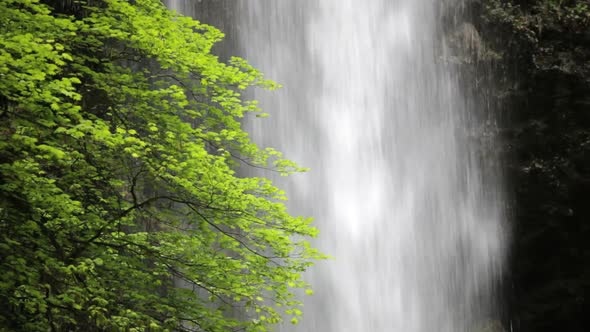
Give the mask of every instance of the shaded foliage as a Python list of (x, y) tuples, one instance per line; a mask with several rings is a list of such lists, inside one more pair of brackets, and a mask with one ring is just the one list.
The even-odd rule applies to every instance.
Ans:
[(507, 283), (509, 287), (510, 318), (514, 331), (590, 331), (590, 321), (587, 314), (590, 310), (590, 240), (590, 138), (590, 0), (484, 0), (471, 2), (471, 9), (481, 17), (476, 23), (485, 44), (498, 55), (494, 62), (497, 74), (495, 99), (503, 106), (505, 149), (511, 157), (508, 163), (510, 185), (514, 195), (512, 252)]

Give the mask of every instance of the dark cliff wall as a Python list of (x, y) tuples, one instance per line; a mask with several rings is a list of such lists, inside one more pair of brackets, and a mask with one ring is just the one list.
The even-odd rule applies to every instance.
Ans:
[(554, 331), (575, 332), (590, 331), (590, 213), (590, 0), (477, 0), (470, 2), (469, 9), (475, 18), (473, 23), (481, 37), (481, 44), (492, 56), (486, 60), (494, 69), (495, 91), (493, 98), (501, 107), (503, 147), (507, 155), (506, 164), (512, 200), (512, 245), (506, 284), (507, 289), (508, 321), (516, 332), (537, 332)]

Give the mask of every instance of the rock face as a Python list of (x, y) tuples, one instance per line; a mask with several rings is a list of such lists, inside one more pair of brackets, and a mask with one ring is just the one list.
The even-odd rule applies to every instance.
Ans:
[(494, 98), (503, 105), (504, 117), (503, 129), (506, 150), (511, 157), (507, 164), (514, 196), (513, 217), (513, 239), (510, 274), (506, 284), (510, 311), (508, 315), (516, 332), (535, 332), (556, 331), (577, 332), (590, 331), (590, 321), (587, 314), (590, 310), (590, 41), (590, 1), (507, 1), (485, 0), (471, 2), (471, 9), (483, 17), (473, 25), (481, 32), (482, 42), (503, 57), (495, 63), (496, 81), (501, 90)]
[(447, 36), (447, 42), (453, 50), (454, 55), (461, 64), (472, 64), (480, 62), (487, 62), (500, 59), (499, 55), (487, 46), (481, 36), (474, 24), (467, 22), (463, 22), (454, 28)]

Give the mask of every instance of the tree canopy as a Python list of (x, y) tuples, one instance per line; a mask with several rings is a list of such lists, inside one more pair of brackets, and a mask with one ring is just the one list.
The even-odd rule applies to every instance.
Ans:
[(254, 101), (243, 100), (241, 94), (247, 87), (277, 88), (244, 60), (233, 57), (227, 64), (219, 61), (210, 48), (224, 36), (219, 30), (167, 10), (159, 0), (88, 0), (80, 1), (2, 0), (0, 6), (0, 272), (0, 331), (263, 331), (286, 315), (297, 321), (300, 303), (293, 298), (293, 289), (302, 288), (311, 293), (300, 274), (322, 255), (305, 240), (318, 234), (308, 218), (292, 216), (286, 211), (284, 194), (267, 179), (237, 176), (239, 167), (265, 167), (284, 174), (303, 170), (274, 150), (258, 148), (241, 128), (241, 118), (262, 114)]
[(590, 208), (588, 201), (590, 190), (590, 118), (587, 113), (590, 99), (590, 0), (483, 0), (474, 5), (481, 16), (479, 26), (485, 43), (500, 56), (494, 65), (496, 74), (495, 98), (503, 107), (503, 147), (510, 157), (505, 164), (513, 193), (513, 235), (508, 278), (507, 305), (513, 331), (530, 332), (562, 331), (581, 332), (590, 330), (590, 319), (586, 313), (590, 311), (590, 223)]

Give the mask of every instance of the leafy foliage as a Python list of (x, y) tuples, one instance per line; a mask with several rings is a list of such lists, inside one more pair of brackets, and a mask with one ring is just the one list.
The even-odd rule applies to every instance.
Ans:
[(536, 72), (557, 70), (569, 74), (587, 78), (590, 70), (588, 63), (589, 55), (586, 48), (588, 41), (587, 31), (590, 24), (590, 2), (584, 1), (548, 0), (524, 1), (511, 1), (487, 0), (484, 19), (488, 22), (493, 24), (497, 31), (503, 32), (500, 36), (510, 36), (502, 52), (507, 55), (519, 58), (525, 70)]
[(590, 322), (586, 313), (590, 311), (590, 249), (588, 238), (590, 231), (590, 210), (587, 202), (590, 192), (590, 120), (588, 113), (590, 90), (590, 3), (586, 0), (484, 0), (480, 12), (483, 16), (480, 27), (486, 40), (502, 57), (498, 67), (505, 80), (500, 93), (506, 112), (505, 145), (513, 157), (509, 165), (516, 202), (514, 212), (514, 241), (511, 268), (511, 315), (514, 331), (589, 331)]
[(292, 297), (293, 288), (309, 288), (300, 275), (314, 260), (324, 258), (303, 239), (317, 234), (307, 218), (291, 216), (285, 209), (283, 193), (264, 178), (237, 177), (235, 170), (244, 165), (271, 167), (284, 174), (303, 170), (271, 149), (259, 149), (240, 128), (240, 118), (259, 111), (254, 101), (243, 101), (239, 93), (251, 85), (271, 89), (277, 87), (244, 61), (235, 57), (226, 65), (210, 53), (211, 47), (224, 36), (217, 29), (167, 11), (158, 0), (105, 0), (84, 2), (24, 0), (4, 0), (0, 2), (0, 275), (0, 330), (21, 331), (266, 331), (269, 325), (281, 321), (283, 308), (296, 322), (300, 304)]

